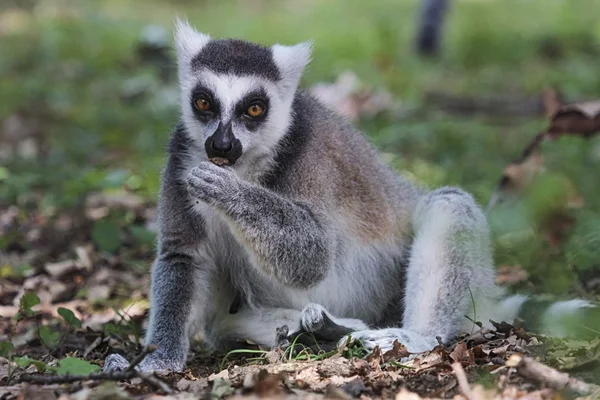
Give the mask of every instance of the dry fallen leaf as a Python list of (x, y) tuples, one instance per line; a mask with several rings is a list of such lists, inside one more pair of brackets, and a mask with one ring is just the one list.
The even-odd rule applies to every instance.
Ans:
[(496, 283), (500, 285), (512, 285), (521, 282), (525, 281), (529, 278), (529, 274), (518, 265), (508, 266), (510, 265), (500, 265), (497, 269)]
[(554, 135), (563, 133), (570, 134), (580, 135), (588, 137), (600, 131), (600, 101), (594, 101), (590, 102), (586, 102), (564, 105), (555, 111), (551, 118), (551, 123), (548, 132)]
[(387, 362), (391, 360), (398, 360), (410, 356), (411, 353), (409, 353), (406, 347), (397, 340), (394, 340), (392, 349), (384, 353), (382, 357), (384, 362)]
[(469, 361), (469, 352), (468, 352), (466, 343), (464, 341), (460, 341), (462, 342), (457, 343), (452, 351), (449, 355), (450, 358), (455, 362), (459, 363), (465, 361)]

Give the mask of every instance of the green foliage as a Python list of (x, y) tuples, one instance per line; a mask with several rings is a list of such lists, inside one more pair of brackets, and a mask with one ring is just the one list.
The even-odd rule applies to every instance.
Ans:
[(598, 251), (600, 248), (600, 214), (589, 212), (583, 212), (580, 220), (576, 227), (572, 236), (566, 245), (566, 258), (569, 264), (574, 265), (583, 270), (591, 269), (598, 265)]
[(15, 349), (13, 344), (11, 342), (7, 341), (0, 341), (0, 357), (3, 357), (8, 358), (11, 353)]
[(26, 292), (22, 297), (20, 301), (19, 311), (16, 316), (17, 321), (25, 317), (31, 317), (34, 313), (32, 309), (33, 306), (40, 304), (40, 300), (38, 296), (33, 292)]
[(26, 292), (21, 299), (20, 304), (20, 309), (24, 312), (31, 312), (32, 307), (36, 305), (40, 304), (40, 300), (36, 293), (30, 292)]
[(257, 354), (261, 357), (253, 357), (253, 362), (260, 358), (260, 361), (266, 361), (265, 355), (267, 354), (267, 351), (262, 350), (244, 349), (236, 349), (230, 351), (225, 355), (221, 361), (219, 366), (219, 370), (223, 370), (226, 366), (226, 362), (230, 356), (237, 354), (248, 354), (253, 355)]
[(46, 346), (50, 349), (54, 349), (59, 344), (60, 338), (60, 332), (53, 330), (49, 325), (39, 326), (39, 334), (40, 338)]
[(49, 367), (43, 362), (38, 360), (32, 359), (27, 356), (24, 356), (20, 357), (14, 357), (13, 361), (17, 364), (18, 367), (22, 368), (26, 368), (30, 366), (30, 365), (34, 365), (38, 371), (39, 372), (44, 372)]
[(100, 368), (98, 365), (92, 364), (84, 360), (72, 357), (66, 357), (58, 362), (58, 366), (52, 369), (59, 375), (87, 375), (91, 373), (99, 372)]
[(82, 326), (82, 322), (75, 315), (71, 310), (61, 307), (59, 307), (57, 311), (60, 316), (64, 319), (67, 324), (76, 328), (81, 328)]
[(91, 234), (92, 240), (100, 250), (112, 253), (116, 252), (120, 248), (122, 241), (120, 228), (115, 222), (108, 220), (99, 220), (94, 223)]
[(359, 339), (354, 339), (350, 336), (349, 336), (343, 349), (342, 354), (344, 357), (349, 359), (356, 358), (363, 358), (367, 356), (370, 352)]

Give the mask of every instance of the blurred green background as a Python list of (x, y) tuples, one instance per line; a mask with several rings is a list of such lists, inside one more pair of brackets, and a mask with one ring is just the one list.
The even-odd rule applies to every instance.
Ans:
[[(352, 70), (365, 84), (391, 92), (401, 110), (359, 120), (359, 124), (397, 170), (430, 186), (459, 185), (472, 192), (483, 206), (488, 202), (505, 167), (547, 123), (542, 114), (529, 116), (506, 113), (449, 113), (427, 98), (427, 93), (436, 92), (460, 98), (485, 99), (499, 97), (514, 105), (522, 98), (538, 98), (543, 88), (554, 87), (571, 100), (600, 98), (600, 23), (600, 0), (457, 0), (451, 6), (446, 20), (441, 56), (433, 59), (419, 59), (413, 49), (419, 3), (415, 0), (304, 0), (138, 1), (116, 0), (1, 0), (0, 15), (0, 210), (16, 210), (18, 223), (0, 230), (0, 250), (5, 254), (35, 250), (35, 242), (27, 239), (27, 223), (58, 224), (64, 214), (79, 215), (89, 194), (122, 191), (138, 194), (151, 206), (155, 203), (169, 134), (178, 119), (178, 93), (170, 32), (176, 16), (185, 16), (199, 30), (217, 37), (238, 37), (266, 44), (291, 44), (313, 38), (315, 45), (313, 60), (302, 80), (302, 86), (334, 81), (343, 71)], [(595, 298), (600, 290), (600, 138), (586, 140), (570, 136), (543, 145), (544, 170), (517, 201), (496, 207), (490, 214), (497, 264), (528, 272), (528, 277), (514, 280), (514, 290)], [(84, 225), (76, 240), (91, 240), (103, 250), (124, 256), (123, 248), (152, 243), (145, 231), (127, 229), (132, 221), (120, 213), (104, 217), (110, 224)], [(104, 244), (93, 236), (103, 233), (133, 236), (133, 240)], [(35, 262), (57, 261), (70, 251), (70, 246), (41, 255)], [(143, 269), (150, 266), (151, 251), (136, 256)]]

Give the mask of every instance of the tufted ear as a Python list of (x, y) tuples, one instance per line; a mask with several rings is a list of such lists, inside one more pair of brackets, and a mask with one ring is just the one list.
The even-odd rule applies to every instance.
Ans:
[(175, 44), (179, 68), (180, 78), (184, 78), (188, 71), (192, 60), (211, 39), (209, 35), (201, 33), (196, 30), (189, 24), (187, 20), (177, 18), (175, 25)]
[(286, 46), (277, 44), (272, 47), (273, 58), (277, 66), (281, 73), (283, 86), (284, 86), (286, 91), (290, 90), (295, 91), (298, 85), (301, 76), (305, 68), (310, 63), (313, 44), (311, 41), (306, 41), (293, 46)]

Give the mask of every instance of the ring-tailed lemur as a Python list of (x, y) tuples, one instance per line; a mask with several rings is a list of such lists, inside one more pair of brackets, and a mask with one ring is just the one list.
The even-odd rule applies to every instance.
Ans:
[[(471, 325), (465, 314), (486, 322), (491, 315), (498, 320), (512, 320), (526, 298), (517, 296), (501, 301), (503, 291), (495, 285), (487, 224), (484, 214), (469, 194), (450, 186), (429, 192), (399, 177), (379, 157), (366, 138), (347, 122), (297, 86), (311, 55), (311, 44), (262, 46), (239, 40), (214, 40), (180, 21), (175, 32), (181, 92), (181, 122), (173, 132), (163, 173), (159, 205), (160, 229), (157, 256), (152, 268), (151, 311), (146, 341), (159, 347), (138, 366), (142, 370), (184, 369), (190, 337), (199, 331), (204, 342), (216, 347), (237, 339), (248, 339), (267, 347), (276, 345), (276, 330), (286, 324), (292, 332), (303, 330), (340, 336), (349, 333), (367, 346), (389, 349), (396, 338), (412, 352), (423, 352), (452, 337)], [(120, 355), (110, 355), (104, 369), (120, 369), (128, 364)], [(565, 303), (566, 308), (583, 304)]]

